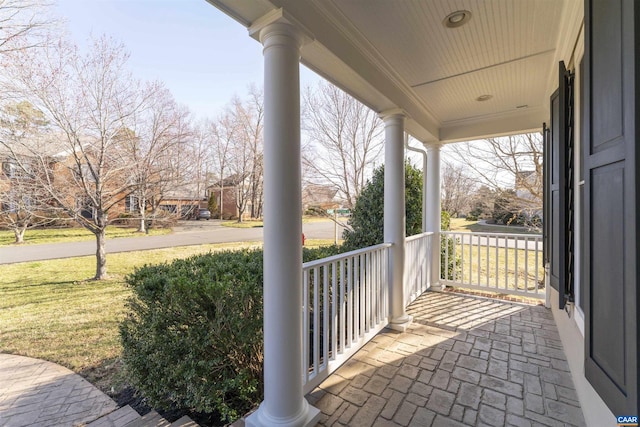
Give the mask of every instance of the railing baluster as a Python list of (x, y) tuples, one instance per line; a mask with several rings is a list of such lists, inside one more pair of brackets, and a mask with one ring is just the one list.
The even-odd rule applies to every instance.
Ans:
[(469, 238), (469, 281), (472, 282), (473, 278), (472, 270), (473, 258), (473, 244), (472, 240), (474, 235), (470, 235)]
[(529, 241), (528, 237), (524, 237), (525, 249), (525, 272), (524, 281), (525, 279), (524, 288), (525, 292), (529, 293), (529, 278), (528, 259)]
[(479, 235), (477, 240), (477, 248), (478, 258), (477, 265), (478, 263), (477, 280), (477, 284), (480, 285), (481, 283), (480, 279), (481, 263), (481, 252), (480, 245), (482, 237), (483, 236)]
[(330, 272), (329, 265), (325, 263), (324, 268), (323, 283), (324, 287), (323, 292), (323, 311), (322, 309), (323, 317), (323, 351), (322, 353), (323, 365), (327, 365), (329, 358), (329, 338), (330, 334), (329, 323), (331, 312), (330, 314), (329, 307), (329, 278)]
[(361, 293), (360, 300), (361, 298), (360, 307), (360, 336), (363, 336), (366, 332), (366, 320), (367, 312), (366, 308), (367, 294), (366, 290), (367, 290), (366, 260), (366, 254), (362, 254), (359, 256), (360, 260), (360, 271)]
[(361, 305), (361, 288), (360, 265), (360, 256), (356, 255), (354, 258), (354, 295), (355, 293), (354, 302), (354, 342), (358, 340), (361, 335), (361, 331), (360, 327), (361, 321), (360, 309)]
[(504, 244), (505, 250), (505, 290), (508, 290), (508, 276), (509, 272), (508, 257), (508, 250), (509, 240), (507, 236), (505, 236), (505, 246)]
[(338, 281), (337, 267), (338, 263), (336, 262), (331, 263), (332, 267), (332, 282), (331, 288), (332, 292), (331, 296), (332, 310), (332, 346), (331, 344), (332, 352), (332, 360), (335, 360), (338, 350), (338, 345), (337, 341), (338, 337), (338, 333), (337, 331), (339, 319), (337, 308), (337, 301), (339, 296)]
[(340, 352), (342, 353), (345, 351), (347, 339), (346, 328), (346, 295), (347, 291), (346, 287), (347, 283), (347, 277), (346, 260), (342, 259), (340, 262), (340, 306)]
[(519, 272), (518, 268), (518, 264), (519, 252), (518, 254), (519, 246), (519, 239), (514, 237), (515, 248), (514, 255), (514, 262), (515, 282), (514, 288), (517, 292), (519, 290), (518, 285)]
[(497, 235), (496, 238), (496, 274), (495, 283), (496, 283), (495, 287), (496, 289), (500, 289), (500, 277), (498, 269), (500, 265), (500, 252), (498, 249), (500, 246), (500, 239)]
[(379, 315), (378, 292), (378, 283), (379, 279), (378, 270), (378, 253), (379, 252), (375, 251), (371, 253), (372, 259), (372, 281), (372, 313), (373, 319), (372, 321), (374, 326), (378, 324), (379, 320)]
[(310, 342), (309, 331), (309, 326), (308, 322), (309, 316), (308, 291), (309, 287), (309, 270), (304, 271), (303, 284), (303, 299), (302, 303), (303, 309), (303, 326), (302, 330), (303, 336), (303, 364), (302, 362), (303, 370), (303, 377), (306, 383), (309, 378), (309, 346)]
[(370, 256), (367, 252), (365, 255), (364, 253), (365, 263), (365, 281), (366, 285), (365, 296), (365, 309), (364, 324), (365, 332), (368, 332), (370, 330), (371, 320), (370, 318), (371, 314), (371, 300), (370, 277)]
[(460, 248), (461, 255), (460, 258), (460, 279), (457, 281), (464, 283), (464, 272), (465, 262), (464, 235), (460, 234), (461, 241)]
[[(448, 274), (449, 258), (449, 246), (448, 242), (450, 237), (446, 234), (442, 234), (441, 241), (444, 240), (445, 252), (445, 262), (444, 269), (443, 267), (444, 272), (440, 274), (442, 280), (449, 280)], [(455, 254), (454, 256), (454, 271), (453, 275), (452, 280), (455, 280)], [(444, 274), (444, 277), (441, 276)], [(455, 244), (454, 242), (454, 246), (455, 248)], [(455, 238), (454, 241), (455, 243)]]
[(320, 284), (320, 271), (318, 267), (313, 269), (313, 289), (314, 293), (313, 298), (313, 330), (312, 334), (313, 338), (313, 371), (315, 376), (319, 372), (320, 346), (320, 306), (319, 302)]
[(486, 245), (486, 280), (487, 278), (486, 284), (489, 289), (490, 285), (490, 250), (489, 252), (490, 244), (490, 238), (487, 234), (486, 240), (487, 244)]
[(539, 240), (537, 237), (535, 240), (535, 245), (536, 249), (535, 254), (535, 291), (536, 295), (538, 294), (539, 286), (539, 279), (538, 275), (539, 271), (539, 257), (538, 259), (539, 253)]
[(346, 342), (347, 348), (351, 348), (352, 339), (353, 333), (353, 286), (354, 288), (353, 279), (354, 275), (353, 266), (353, 257), (349, 257), (347, 263), (348, 272), (347, 295), (347, 340)]

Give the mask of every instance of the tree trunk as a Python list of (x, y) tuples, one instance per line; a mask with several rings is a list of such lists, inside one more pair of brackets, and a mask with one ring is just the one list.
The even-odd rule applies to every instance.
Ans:
[(220, 219), (224, 219), (223, 214), (224, 216), (224, 185), (221, 185), (220, 190), (220, 202), (219, 206), (220, 212)]
[(146, 228), (146, 203), (141, 197), (138, 208), (140, 213), (140, 220), (139, 227), (137, 231), (137, 232), (144, 233), (147, 231)]
[(106, 215), (104, 214), (99, 217), (98, 222), (99, 227), (98, 231), (94, 232), (96, 239), (96, 272), (94, 280), (102, 280), (107, 278), (106, 255), (105, 245), (106, 241), (106, 237), (105, 233), (106, 229)]
[(12, 231), (14, 231), (15, 241), (14, 243), (16, 244), (20, 244), (24, 242), (24, 236), (26, 228), (22, 227), (18, 228), (16, 228)]

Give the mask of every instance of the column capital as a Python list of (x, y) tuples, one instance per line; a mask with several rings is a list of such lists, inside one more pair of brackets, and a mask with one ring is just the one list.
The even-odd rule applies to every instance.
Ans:
[(386, 123), (387, 121), (391, 120), (404, 119), (408, 118), (408, 116), (405, 111), (399, 108), (392, 108), (394, 109), (390, 109), (380, 112), (377, 116)]
[(424, 147), (426, 148), (428, 152), (431, 151), (440, 151), (440, 148), (441, 150), (443, 144), (442, 144), (439, 142), (431, 142), (425, 143), (423, 142)]
[(267, 47), (267, 41), (271, 36), (278, 35), (288, 37), (294, 39), (299, 47), (311, 42), (315, 39), (311, 32), (294, 18), (287, 13), (283, 8), (279, 8), (257, 19), (248, 29), (249, 35), (260, 42)]

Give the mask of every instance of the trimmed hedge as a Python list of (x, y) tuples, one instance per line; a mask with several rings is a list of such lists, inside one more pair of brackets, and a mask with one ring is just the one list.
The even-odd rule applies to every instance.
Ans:
[[(196, 256), (166, 264), (139, 268), (126, 279), (134, 294), (128, 301), (128, 313), (120, 328), (125, 368), (130, 382), (156, 409), (176, 408), (219, 415), (221, 420), (230, 422), (243, 415), (263, 399), (263, 287), (262, 250), (241, 250)], [(330, 246), (316, 249), (303, 248), (304, 261), (327, 257), (340, 252), (340, 246)]]

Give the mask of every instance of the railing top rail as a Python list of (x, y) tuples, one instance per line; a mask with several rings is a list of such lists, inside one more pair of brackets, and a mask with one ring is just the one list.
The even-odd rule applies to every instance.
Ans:
[(426, 232), (406, 237), (405, 242), (409, 242), (415, 240), (420, 239), (420, 238), (429, 236), (434, 235), (434, 232)]
[(538, 239), (542, 239), (542, 234), (528, 234), (506, 233), (480, 232), (470, 232), (448, 231), (441, 231), (441, 234), (448, 235), (478, 235), (492, 237), (512, 237), (521, 238)]
[(381, 249), (388, 248), (394, 245), (390, 243), (382, 243), (377, 245), (367, 247), (348, 252), (343, 253), (320, 259), (303, 263), (303, 270), (306, 269), (316, 267), (324, 264), (342, 260), (357, 255), (370, 252)]

